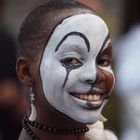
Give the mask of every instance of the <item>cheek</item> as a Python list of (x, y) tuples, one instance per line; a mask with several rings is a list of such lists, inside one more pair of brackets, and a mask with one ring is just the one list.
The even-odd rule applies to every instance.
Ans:
[(115, 78), (114, 73), (106, 72), (105, 71), (106, 75), (106, 81), (107, 85), (106, 86), (109, 93), (113, 90), (115, 83)]
[(115, 77), (113, 71), (108, 71), (102, 70), (102, 72), (105, 78), (104, 81), (107, 92), (109, 93), (113, 90), (115, 83)]
[(54, 92), (54, 90), (58, 90), (62, 89), (62, 86), (64, 82), (66, 74), (66, 72), (65, 68), (62, 67), (60, 63), (59, 65), (59, 62), (53, 61), (53, 63), (50, 62), (44, 63), (44, 66), (43, 64), (40, 70), (42, 82), (43, 83), (43, 87), (45, 94), (50, 92)]
[(81, 69), (73, 69), (75, 70), (71, 70), (68, 76), (68, 78), (66, 82), (66, 84), (64, 88), (68, 88), (72, 86), (76, 86), (74, 85), (78, 84), (78, 80), (81, 74), (82, 75), (81, 71), (79, 70)]

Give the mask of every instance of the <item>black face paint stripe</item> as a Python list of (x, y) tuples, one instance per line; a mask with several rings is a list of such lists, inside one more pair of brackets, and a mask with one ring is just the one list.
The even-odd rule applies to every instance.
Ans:
[(62, 39), (57, 46), (55, 50), (55, 52), (57, 52), (61, 45), (68, 37), (73, 35), (74, 36), (79, 36), (84, 39), (85, 42), (87, 47), (87, 50), (89, 53), (90, 49), (90, 45), (89, 41), (85, 35), (79, 32), (71, 32), (67, 34), (62, 38)]
[(71, 69), (70, 68), (66, 68), (66, 73), (67, 71), (66, 76), (63, 84), (63, 88), (64, 88), (68, 79), (69, 75), (71, 71)]
[(110, 38), (110, 35), (109, 32), (103, 43), (100, 51), (98, 55), (98, 57), (101, 53), (106, 43)]

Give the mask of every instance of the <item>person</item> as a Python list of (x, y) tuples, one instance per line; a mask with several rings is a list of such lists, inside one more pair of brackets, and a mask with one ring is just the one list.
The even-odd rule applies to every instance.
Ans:
[(122, 130), (121, 131), (121, 140), (139, 140), (140, 138), (140, 124), (139, 120), (140, 116), (140, 104), (139, 99), (140, 101), (140, 94), (139, 96), (140, 90), (139, 86), (140, 80), (140, 74), (139, 70), (140, 66), (139, 60), (140, 56), (139, 54), (140, 50), (139, 43), (140, 45), (140, 13), (139, 15), (140, 7), (140, 1), (138, 0), (132, 0), (134, 1), (128, 0), (123, 0), (123, 18), (122, 31), (120, 36), (118, 40), (117, 39), (114, 45), (115, 47), (115, 53), (114, 57), (116, 61), (116, 76), (117, 80), (116, 86), (117, 92), (121, 102), (121, 108), (123, 108), (120, 113), (120, 117), (121, 121), (120, 126)]
[(45, 140), (45, 139), (52, 140), (98, 140), (116, 140), (117, 138), (112, 132), (104, 130), (103, 125), (104, 118), (101, 114), (102, 109), (106, 103), (114, 86), (115, 80), (111, 66), (112, 48), (108, 29), (104, 21), (97, 15), (95, 11), (80, 3), (73, 0), (51, 0), (38, 7), (29, 14), (22, 24), (18, 37), (18, 56), (16, 66), (17, 74), (21, 82), (25, 85), (28, 92), (27, 98), (28, 104), (27, 114), (23, 120), (23, 129), (19, 138), (19, 140), (38, 140), (36, 139)]

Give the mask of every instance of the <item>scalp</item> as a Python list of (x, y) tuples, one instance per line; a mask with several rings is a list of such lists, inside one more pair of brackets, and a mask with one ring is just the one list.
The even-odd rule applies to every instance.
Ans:
[(31, 57), (33, 60), (37, 58), (37, 54), (41, 54), (47, 43), (54, 29), (57, 25), (60, 22), (65, 18), (73, 15), (85, 13), (94, 13), (95, 15), (95, 11), (84, 5), (74, 0), (51, 0), (47, 2), (33, 10), (25, 19), (21, 27), (18, 37), (18, 56), (20, 56)]

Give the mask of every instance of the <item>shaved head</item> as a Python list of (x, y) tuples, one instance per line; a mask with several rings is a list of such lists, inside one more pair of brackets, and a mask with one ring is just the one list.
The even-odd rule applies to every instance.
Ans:
[(36, 55), (42, 53), (43, 49), (39, 49), (41, 48), (45, 48), (46, 45), (52, 33), (55, 28), (60, 22), (67, 17), (78, 14), (89, 13), (94, 13), (95, 15), (95, 11), (80, 3), (73, 0), (51, 0), (37, 8), (29, 14), (25, 20), (24, 21), (21, 27), (20, 32), (18, 36), (18, 55), (21, 56), (31, 57), (33, 59), (37, 58)]

